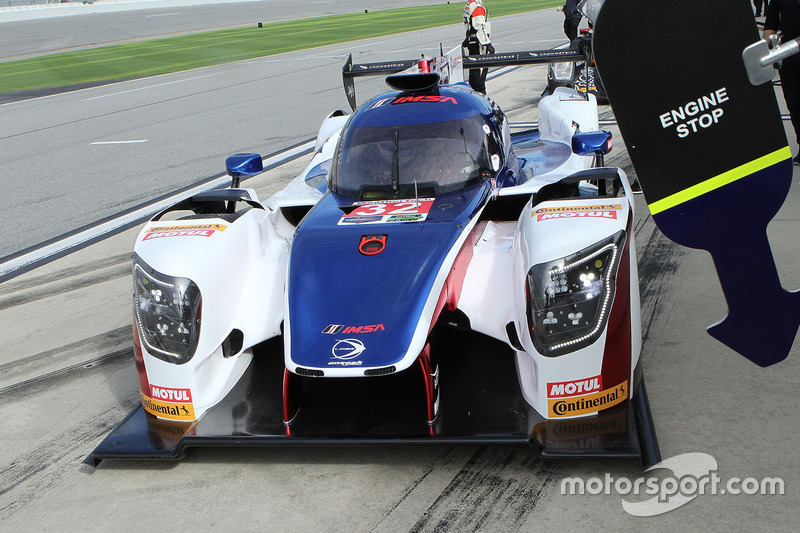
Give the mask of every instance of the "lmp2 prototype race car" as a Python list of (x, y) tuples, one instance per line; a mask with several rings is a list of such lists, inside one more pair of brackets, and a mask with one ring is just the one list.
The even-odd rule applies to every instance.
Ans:
[[(596, 165), (611, 148), (611, 133), (599, 129), (596, 98), (565, 87), (540, 100), (538, 128), (516, 131), (496, 102), (463, 83), (461, 48), (426, 60), (354, 65), (350, 58), (342, 71), (353, 114), (335, 111), (322, 123), (310, 164), (283, 190), (263, 203), (252, 189), (239, 188), (239, 180), (263, 171), (259, 154), (237, 154), (226, 160), (233, 188), (197, 194), (154, 216), (140, 231), (133, 252), (134, 351), (142, 401), (86, 459), (93, 465), (107, 458), (178, 458), (193, 446), (528, 443), (540, 457), (638, 457), (646, 467), (660, 460), (640, 362), (641, 337), (637, 263), (632, 229), (634, 197), (623, 170)], [(355, 106), (354, 77), (387, 73), (391, 91)], [(470, 58), (474, 66), (547, 62), (536, 52)]]

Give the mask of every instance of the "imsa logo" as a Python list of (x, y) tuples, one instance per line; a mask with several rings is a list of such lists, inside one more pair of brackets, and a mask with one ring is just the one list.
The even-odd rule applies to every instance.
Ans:
[(385, 331), (385, 328), (383, 324), (356, 326), (349, 326), (343, 325), (331, 324), (321, 331), (324, 334), (337, 334), (341, 333), (345, 334), (362, 333), (369, 333), (381, 331)]

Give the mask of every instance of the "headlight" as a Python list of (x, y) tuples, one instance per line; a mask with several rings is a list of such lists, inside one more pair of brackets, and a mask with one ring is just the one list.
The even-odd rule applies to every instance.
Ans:
[(574, 76), (575, 63), (571, 62), (562, 62), (558, 63), (554, 63), (550, 69), (551, 78), (556, 82), (567, 83), (571, 82)]
[(579, 349), (592, 343), (601, 335), (607, 321), (615, 291), (616, 274), (626, 237), (623, 230), (610, 237), (565, 258), (533, 266), (529, 271), (527, 279), (529, 296), (528, 319), (536, 349), (546, 356), (556, 356)]
[(196, 284), (187, 278), (167, 276), (156, 271), (134, 254), (133, 261), (134, 298), (135, 316), (140, 337), (148, 352), (161, 360), (177, 364), (187, 363), (193, 356), (196, 349), (200, 330), (202, 301), (201, 294)]

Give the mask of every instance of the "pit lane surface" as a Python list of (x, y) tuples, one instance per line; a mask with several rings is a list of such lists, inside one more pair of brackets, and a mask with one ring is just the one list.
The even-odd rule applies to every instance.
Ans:
[[(796, 344), (787, 361), (768, 369), (759, 369), (707, 336), (704, 326), (723, 317), (726, 309), (708, 254), (673, 245), (655, 229), (639, 197), (635, 233), (640, 264), (644, 344), (642, 358), (663, 457), (702, 451), (716, 457), (722, 479), (782, 477), (787, 491), (783, 496), (705, 494), (662, 516), (637, 518), (623, 512), (620, 493), (563, 495), (560, 489), (563, 478), (637, 478), (642, 475), (636, 462), (568, 461), (540, 462), (524, 447), (419, 447), (196, 450), (180, 463), (107, 461), (94, 470), (80, 462), (138, 400), (136, 376), (131, 357), (129, 255), (135, 231), (124, 233), (52, 264), (0, 285), (0, 421), (0, 522), (4, 531), (129, 531), (181, 529), (255, 531), (289, 529), (320, 531), (632, 531), (792, 530), (798, 518), (800, 474), (796, 452), (800, 350)], [(800, 244), (797, 230), (800, 190), (794, 186), (786, 203), (769, 228), (778, 267), (786, 288), (800, 288)], [(532, 106), (541, 91), (545, 75), (541, 67), (529, 67), (489, 82), (489, 91), (507, 111), (528, 121), (536, 118)], [(305, 161), (297, 161), (246, 183), (266, 198), (300, 170)], [(607, 164), (629, 167), (623, 144), (618, 141)]]

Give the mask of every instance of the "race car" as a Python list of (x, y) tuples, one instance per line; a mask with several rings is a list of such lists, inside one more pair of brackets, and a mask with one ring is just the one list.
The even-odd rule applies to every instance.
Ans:
[[(622, 169), (595, 166), (612, 147), (612, 134), (599, 128), (596, 97), (563, 87), (539, 101), (539, 128), (517, 130), (495, 101), (464, 84), (460, 48), (434, 58), (386, 63), (344, 64), (343, 81), (353, 112), (335, 111), (323, 121), (309, 165), (284, 190), (263, 202), (239, 181), (263, 171), (259, 154), (236, 154), (226, 161), (233, 187), (195, 195), (154, 216), (142, 229), (133, 248), (134, 353), (142, 402), (86, 459), (93, 465), (107, 458), (179, 458), (191, 446), (227, 445), (528, 443), (540, 457), (636, 457), (647, 467), (661, 460), (640, 363), (641, 337), (637, 266), (633, 234), (634, 196)], [(353, 78), (386, 73), (391, 90), (356, 106)], [(518, 53), (513, 56), (485, 58), (493, 64), (541, 61), (541, 54)]]

